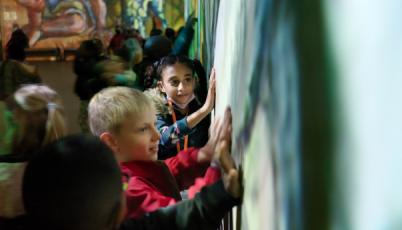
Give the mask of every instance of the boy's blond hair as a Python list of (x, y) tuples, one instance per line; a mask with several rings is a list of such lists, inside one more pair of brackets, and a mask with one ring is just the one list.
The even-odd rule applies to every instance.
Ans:
[(118, 133), (124, 120), (129, 116), (133, 119), (146, 109), (153, 108), (151, 101), (140, 91), (132, 88), (124, 87), (109, 87), (95, 94), (91, 100), (88, 107), (88, 114), (90, 130), (94, 135), (99, 136), (103, 133), (106, 132)]

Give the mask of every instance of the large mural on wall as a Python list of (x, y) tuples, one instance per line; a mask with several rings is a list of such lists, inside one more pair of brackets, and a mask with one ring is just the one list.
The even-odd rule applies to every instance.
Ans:
[(198, 6), (205, 16), (202, 41), (197, 49), (202, 50), (201, 59), (208, 69), (215, 65), (217, 76), (217, 98), (215, 112), (221, 115), (228, 104), (233, 108), (233, 138), (232, 153), (243, 172), (245, 190), (242, 206), (233, 212), (235, 225), (228, 229), (332, 229), (331, 205), (340, 201), (339, 196), (335, 195), (333, 171), (334, 163), (334, 136), (335, 132), (333, 90), (336, 86), (333, 74), (334, 70), (329, 57), (329, 49), (321, 1), (299, 0), (237, 1), (223, 0), (219, 1), (218, 14), (214, 5), (200, 0)]
[(302, 224), (301, 169), (300, 142), (299, 77), (297, 51), (295, 43), (296, 34), (295, 14), (288, 1), (238, 1), (222, 0), (216, 5), (199, 0), (197, 11), (202, 11), (200, 20), (203, 24), (196, 52), (208, 69), (214, 64), (217, 72), (217, 97), (215, 113), (221, 115), (227, 105), (232, 106), (234, 127), (232, 153), (243, 173), (245, 187), (243, 205), (232, 213), (235, 219), (233, 229), (300, 229)]
[(183, 8), (184, 10), (184, 1), (164, 0), (136, 0), (132, 1), (122, 0), (114, 2), (114, 11), (110, 13), (108, 17), (110, 21), (115, 20), (121, 21), (123, 25), (138, 29), (143, 35), (149, 34), (152, 28), (162, 29), (168, 27), (173, 28), (177, 30), (179, 27), (184, 25)]
[(30, 47), (39, 48), (76, 48), (82, 40), (95, 37), (102, 39), (106, 45), (113, 34), (115, 25), (122, 25), (128, 28), (133, 28), (139, 30), (143, 37), (147, 37), (152, 28), (163, 29), (167, 27), (171, 27), (177, 29), (184, 24), (184, 19), (183, 15), (184, 3), (180, 1), (168, 0), (166, 1), (158, 0), (53, 0), (3, 0), (0, 2), (1, 30), (3, 45), (7, 42), (13, 29), (17, 24), (23, 29), (30, 39)]

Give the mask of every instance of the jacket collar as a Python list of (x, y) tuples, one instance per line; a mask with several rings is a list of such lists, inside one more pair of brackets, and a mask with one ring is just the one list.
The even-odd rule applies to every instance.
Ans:
[(129, 162), (120, 163), (121, 168), (123, 176), (125, 176), (128, 181), (132, 177), (140, 177), (148, 181), (158, 190), (167, 196), (173, 197), (177, 200), (181, 200), (180, 192), (176, 180), (166, 165), (163, 161), (133, 161)]

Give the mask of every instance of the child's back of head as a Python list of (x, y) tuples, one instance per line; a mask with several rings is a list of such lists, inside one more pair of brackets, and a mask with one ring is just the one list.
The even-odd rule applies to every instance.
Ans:
[(28, 38), (21, 29), (16, 29), (12, 34), (10, 39), (7, 44), (6, 51), (6, 55), (8, 59), (11, 59), (19, 61), (24, 61), (26, 57), (25, 48), (29, 48), (29, 43)]
[(25, 213), (21, 198), (22, 190), (22, 178), (26, 163), (30, 159), (35, 156), (36, 152), (45, 145), (65, 135), (66, 131), (62, 109), (59, 96), (55, 91), (44, 85), (26, 85), (15, 92), (13, 96), (7, 101), (8, 110), (4, 113), (7, 115), (7, 129), (5, 133), (5, 146), (1, 146), (5, 153), (0, 158), (0, 217), (14, 218)]
[(104, 48), (101, 40), (97, 39), (88, 39), (90, 40), (86, 40), (81, 43), (79, 48), (76, 52), (76, 59), (84, 59), (88, 60), (93, 59), (98, 59), (103, 55), (104, 49), (103, 51)]
[(30, 161), (25, 172), (23, 184), (23, 197), (26, 210), (30, 221), (30, 225), (38, 229), (66, 229), (82, 230), (115, 229), (119, 222), (121, 206), (122, 188), (120, 171), (118, 165), (109, 148), (96, 137), (81, 135), (65, 137), (47, 146)]
[(172, 48), (172, 44), (170, 40), (164, 36), (160, 35), (156, 36), (153, 36), (147, 39), (144, 46), (144, 55), (145, 55), (153, 60), (157, 60), (167, 55), (171, 52)]
[(10, 110), (13, 118), (9, 120), (15, 126), (15, 131), (12, 137), (11, 153), (16, 154), (28, 154), (39, 149), (41, 147), (65, 135), (66, 133), (65, 119), (63, 114), (63, 110), (60, 97), (54, 90), (44, 85), (26, 85), (17, 90), (11, 98), (7, 101), (9, 112)]
[(124, 40), (122, 47), (116, 51), (116, 54), (120, 57), (125, 61), (133, 65), (138, 63), (141, 62), (142, 58), (142, 53), (143, 51), (139, 43), (136, 39), (132, 38), (131, 38)]

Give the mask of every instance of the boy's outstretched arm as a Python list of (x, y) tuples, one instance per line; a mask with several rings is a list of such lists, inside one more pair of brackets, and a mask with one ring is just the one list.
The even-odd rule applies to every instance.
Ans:
[[(210, 134), (210, 138), (206, 146), (200, 149), (199, 155), (199, 159), (206, 159), (210, 161), (213, 157), (213, 163), (203, 178), (198, 178), (195, 185), (191, 186), (189, 189), (189, 197), (191, 198), (204, 186), (212, 183), (219, 179), (222, 173), (223, 177), (225, 185), (230, 186), (230, 189), (236, 191), (240, 189), (240, 183), (236, 183), (239, 176), (233, 159), (230, 154), (230, 149), (232, 138), (232, 117), (230, 108), (226, 108), (223, 120), (217, 119), (212, 127), (212, 131)], [(215, 171), (220, 169), (222, 172), (221, 174), (217, 174)], [(201, 151), (206, 148), (210, 151)], [(240, 194), (234, 194), (232, 195), (240, 196)], [(209, 152), (214, 153), (210, 156)], [(234, 179), (236, 181), (229, 182)]]
[(160, 209), (154, 212), (147, 214), (140, 219), (136, 220), (133, 219), (127, 220), (121, 225), (121, 230), (136, 229), (148, 230), (159, 229), (198, 229), (202, 230), (209, 229), (216, 229), (218, 228), (223, 217), (231, 208), (240, 203), (239, 197), (233, 197), (231, 192), (227, 190), (230, 187), (225, 186), (225, 182), (220, 181), (210, 186), (205, 187), (201, 192), (197, 194), (195, 198), (191, 200), (185, 200), (175, 205)]
[[(169, 169), (175, 177), (180, 189), (189, 189), (189, 196), (190, 198), (194, 197), (194, 194), (200, 191), (203, 186), (212, 184), (221, 178), (221, 174), (219, 166), (219, 162), (215, 162), (211, 165), (211, 161), (214, 157), (214, 153), (218, 143), (224, 140), (231, 142), (231, 120), (230, 110), (228, 109), (223, 119), (219, 118), (215, 119), (209, 130), (209, 138), (207, 144), (203, 147), (199, 149), (190, 148), (190, 149), (181, 151), (175, 156), (165, 160), (165, 162)], [(210, 165), (208, 169), (206, 168)]]
[(219, 141), (215, 147), (214, 160), (220, 165), (223, 177), (223, 181), (225, 186), (226, 191), (227, 191), (234, 197), (241, 198), (243, 191), (242, 187), (241, 178), (237, 169), (236, 170), (236, 165), (231, 155), (231, 145), (232, 137), (231, 139), (232, 131), (232, 115), (231, 110), (228, 106), (225, 111), (224, 119), (223, 124), (224, 129), (220, 132), (219, 137)]

